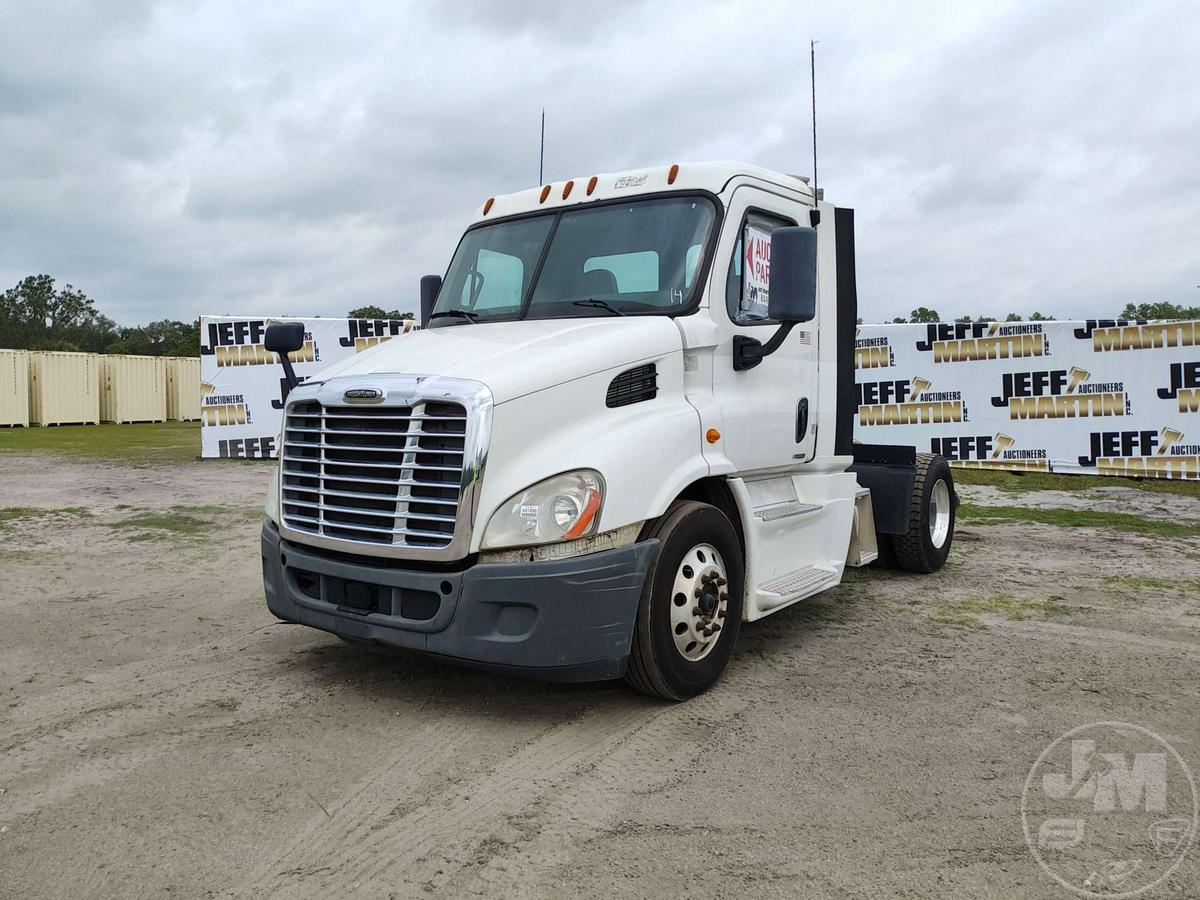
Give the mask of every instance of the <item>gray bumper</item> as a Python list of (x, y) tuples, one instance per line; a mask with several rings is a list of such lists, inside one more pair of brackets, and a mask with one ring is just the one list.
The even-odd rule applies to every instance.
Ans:
[(265, 522), (261, 539), (265, 593), (270, 610), (280, 619), (321, 629), (345, 637), (430, 653), (469, 665), (559, 680), (596, 680), (619, 677), (624, 673), (631, 646), (634, 621), (642, 588), (657, 542), (643, 542), (624, 548), (556, 561), (476, 565), (459, 571), (401, 568), (394, 562), (364, 563), (361, 557), (342, 557), (282, 540), (274, 524)]

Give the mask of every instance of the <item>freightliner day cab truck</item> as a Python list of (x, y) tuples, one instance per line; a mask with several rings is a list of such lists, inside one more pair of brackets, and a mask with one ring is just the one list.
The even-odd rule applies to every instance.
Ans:
[(375, 649), (406, 648), (485, 668), (573, 681), (622, 677), (645, 693), (680, 700), (709, 688), (725, 670), (742, 626), (838, 584), (845, 568), (884, 558), (904, 569), (930, 573), (942, 567), (951, 546), (957, 500), (947, 462), (907, 447), (856, 444), (851, 435), (856, 402), (853, 363), (856, 311), (853, 212), (821, 201), (803, 179), (737, 163), (654, 167), (557, 183), (485, 200), (442, 277), (421, 279), (422, 330), (333, 366), (299, 386), (286, 356), (304, 341), (301, 324), (273, 324), (265, 337), (292, 383), (262, 538), (265, 591), (273, 614)]

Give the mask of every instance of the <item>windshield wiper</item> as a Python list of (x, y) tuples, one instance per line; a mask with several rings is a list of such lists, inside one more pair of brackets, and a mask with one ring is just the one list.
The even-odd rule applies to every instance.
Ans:
[(451, 317), (464, 319), (474, 324), (479, 317), (478, 313), (473, 312), (465, 309), (455, 308), (445, 310), (436, 312), (430, 315), (430, 320), (442, 317)]
[(573, 301), (572, 305), (586, 307), (603, 309), (619, 316), (624, 316), (627, 314), (606, 302), (598, 299), (590, 298), (581, 300)]

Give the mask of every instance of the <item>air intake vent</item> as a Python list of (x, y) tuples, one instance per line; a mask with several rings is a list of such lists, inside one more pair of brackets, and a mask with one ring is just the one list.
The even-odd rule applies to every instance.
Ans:
[(625, 371), (614, 378), (607, 391), (606, 400), (607, 407), (614, 408), (650, 400), (657, 396), (657, 373), (655, 364), (649, 364)]

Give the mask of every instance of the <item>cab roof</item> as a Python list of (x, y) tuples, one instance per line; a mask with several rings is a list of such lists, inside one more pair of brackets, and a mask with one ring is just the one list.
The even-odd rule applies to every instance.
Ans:
[(478, 208), (474, 221), (479, 222), (541, 210), (654, 193), (702, 190), (718, 195), (731, 180), (742, 176), (792, 192), (801, 203), (813, 204), (812, 191), (805, 176), (790, 175), (746, 163), (724, 161), (677, 164), (577, 177), (487, 199)]

